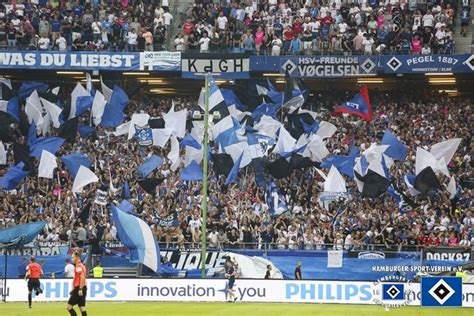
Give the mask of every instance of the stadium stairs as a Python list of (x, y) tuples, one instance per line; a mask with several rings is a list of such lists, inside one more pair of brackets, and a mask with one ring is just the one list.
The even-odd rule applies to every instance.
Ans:
[(168, 33), (169, 37), (168, 40), (167, 49), (171, 51), (175, 51), (174, 44), (174, 39), (181, 30), (181, 26), (186, 20), (188, 14), (193, 7), (194, 1), (192, 0), (169, 0), (169, 6), (170, 12), (173, 16), (172, 25), (171, 23), (171, 28)]
[[(455, 47), (455, 53), (474, 53), (474, 20), (473, 16), (474, 12), (473, 13), (474, 7), (474, 0), (471, 0), (471, 22), (468, 27), (466, 37), (460, 35), (461, 26), (460, 13), (457, 15), (454, 35)], [(461, 3), (458, 3), (458, 8), (460, 8)]]

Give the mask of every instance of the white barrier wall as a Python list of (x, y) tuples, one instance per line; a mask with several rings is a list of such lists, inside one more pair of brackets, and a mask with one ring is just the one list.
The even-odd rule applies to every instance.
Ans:
[[(239, 301), (248, 302), (314, 303), (359, 304), (377, 304), (376, 286), (371, 282), (306, 281), (284, 280), (252, 280), (236, 279), (234, 289)], [(191, 301), (214, 302), (222, 302), (226, 300), (226, 280), (220, 279), (201, 280), (197, 279), (89, 279), (87, 283), (88, 289), (87, 297), (88, 301), (165, 301), (186, 302)], [(67, 301), (72, 285), (72, 279), (46, 279), (41, 281), (44, 293), (34, 299), (40, 301)], [(7, 301), (27, 301), (27, 285), (25, 280), (10, 279), (6, 284)], [(420, 305), (420, 284), (405, 284), (405, 290), (409, 297), (410, 301), (409, 305)], [(464, 284), (463, 289), (463, 307), (474, 307), (474, 284)], [(3, 286), (3, 282), (0, 286), (0, 294)]]

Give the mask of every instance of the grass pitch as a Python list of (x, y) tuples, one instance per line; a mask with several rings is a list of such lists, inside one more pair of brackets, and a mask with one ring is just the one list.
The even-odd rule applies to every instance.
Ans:
[[(90, 302), (87, 306), (88, 316), (139, 316), (158, 315), (169, 316), (174, 315), (178, 316), (201, 315), (243, 316), (247, 315), (256, 316), (260, 315), (269, 316), (297, 316), (306, 315), (363, 316), (397, 316), (401, 315), (414, 316), (439, 316), (443, 315), (473, 316), (473, 309), (467, 308), (436, 308), (404, 307), (397, 309), (391, 309), (387, 311), (381, 306), (358, 305), (314, 304), (244, 303), (173, 303), (151, 302)], [(28, 310), (27, 303), (0, 303), (0, 316), (7, 316), (68, 316), (65, 302), (55, 303), (33, 303), (33, 308)], [(77, 306), (75, 311), (80, 315)]]

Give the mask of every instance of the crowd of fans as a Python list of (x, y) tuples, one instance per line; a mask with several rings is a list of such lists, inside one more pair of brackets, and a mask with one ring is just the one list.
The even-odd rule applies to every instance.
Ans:
[(174, 18), (170, 11), (169, 0), (158, 1), (132, 0), (96, 1), (74, 0), (12, 0), (0, 5), (0, 43), (11, 49), (111, 51), (145, 51), (169, 49), (196, 52), (247, 52), (276, 55), (291, 54), (362, 54), (405, 53), (424, 54), (454, 52), (453, 32), (458, 16), (461, 22), (461, 34), (466, 34), (470, 19), (470, 0), (462, 0), (460, 5), (454, 1), (422, 1), (377, 0), (361, 1), (321, 0), (244, 0), (220, 1), (198, 0), (184, 12), (179, 12), (180, 30), (173, 30), (172, 23)]
[[(392, 91), (387, 94), (373, 91), (371, 95), (375, 113), (372, 123), (331, 115), (332, 108), (348, 97), (338, 91), (325, 91), (309, 100), (304, 107), (318, 112), (322, 119), (337, 125), (337, 133), (326, 141), (331, 154), (347, 154), (352, 138), (357, 146), (362, 151), (381, 139), (385, 129), (390, 128), (408, 147), (407, 161), (397, 161), (390, 171), (401, 190), (409, 195), (402, 179), (404, 174), (414, 169), (416, 146), (427, 147), (437, 142), (457, 137), (462, 138), (461, 145), (447, 167), (459, 186), (458, 195), (451, 201), (445, 189), (435, 194), (412, 197), (415, 206), (402, 209), (395, 200), (385, 194), (375, 199), (362, 199), (353, 181), (346, 177), (350, 198), (346, 201), (335, 202), (326, 209), (318, 203), (318, 198), (323, 189), (321, 176), (311, 168), (297, 170), (289, 177), (276, 182), (287, 200), (288, 211), (278, 216), (271, 216), (265, 195), (265, 189), (256, 185), (254, 168), (249, 167), (239, 173), (238, 183), (228, 186), (224, 185), (225, 177), (214, 174), (212, 159), (209, 168), (208, 240), (210, 247), (221, 248), (247, 247), (254, 248), (268, 247), (282, 249), (366, 249), (415, 250), (425, 246), (469, 246), (474, 244), (472, 129), (473, 109), (471, 99), (462, 97), (452, 98), (429, 91), (400, 86), (400, 91)], [(91, 168), (100, 179), (100, 183), (90, 186), (81, 194), (72, 194), (72, 177), (61, 163), (53, 180), (29, 176), (14, 191), (0, 192), (0, 228), (33, 221), (44, 220), (48, 222), (44, 234), (39, 237), (40, 241), (71, 241), (80, 246), (88, 242), (96, 245), (119, 241), (116, 228), (110, 219), (109, 207), (94, 203), (97, 188), (108, 192), (108, 202), (118, 204), (122, 199), (122, 187), (127, 179), (131, 189), (131, 201), (136, 207), (136, 211), (151, 227), (156, 238), (166, 246), (187, 247), (198, 247), (202, 233), (201, 200), (202, 182), (185, 182), (179, 179), (180, 169), (173, 173), (167, 161), (148, 177), (164, 179), (153, 195), (145, 193), (136, 182), (136, 168), (150, 152), (165, 158), (170, 150), (169, 144), (163, 148), (152, 146), (142, 149), (135, 139), (126, 141), (126, 136), (115, 137), (109, 129), (98, 127), (96, 134), (83, 140), (77, 135), (75, 144), (64, 144), (56, 156), (77, 152), (85, 153), (93, 163)], [(132, 98), (125, 111), (129, 114), (143, 110), (154, 117), (159, 117), (170, 108), (172, 99), (168, 97), (154, 97), (138, 94)], [(192, 112), (199, 109), (196, 98), (173, 98), (177, 110), (188, 109), (190, 118)], [(176, 214), (178, 226), (164, 227), (157, 225), (157, 217), (165, 218)], [(25, 143), (27, 138), (14, 129), (15, 142)], [(14, 163), (11, 144), (7, 148), (8, 165)], [(86, 205), (91, 205), (89, 217), (79, 219)], [(64, 100), (69, 97), (69, 89), (61, 89)], [(441, 181), (445, 187), (448, 178)]]

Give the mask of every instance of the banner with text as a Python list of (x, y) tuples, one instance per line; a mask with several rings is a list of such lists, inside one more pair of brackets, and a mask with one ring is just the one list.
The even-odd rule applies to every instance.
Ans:
[(383, 68), (383, 72), (387, 74), (393, 73), (402, 74), (427, 73), (467, 73), (474, 72), (474, 55), (468, 54), (464, 54), (462, 55), (403, 55), (381, 56), (381, 61), (380, 63)]
[(280, 73), (284, 74), (288, 73), (291, 77), (300, 78), (321, 78), (344, 77), (372, 74), (376, 73), (377, 67), (377, 57), (357, 56), (302, 56), (300, 57), (281, 58), (280, 63), (281, 64)]
[(198, 74), (209, 73), (215, 74), (217, 79), (221, 78), (228, 79), (242, 79), (249, 78), (250, 64), (250, 59), (248, 54), (223, 54), (213, 53), (211, 54), (197, 53), (195, 54), (183, 54), (181, 66), (183, 78), (202, 79), (204, 78)]
[(470, 247), (426, 247), (423, 251), (423, 258), (426, 260), (454, 261), (461, 261), (468, 262), (472, 260), (472, 254)]
[(130, 53), (88, 52), (70, 52), (50, 51), (46, 52), (40, 51), (0, 51), (0, 68), (46, 70), (88, 70), (111, 71), (126, 71), (137, 70), (160, 71), (180, 71), (181, 54), (178, 52), (152, 52)]
[[(349, 304), (378, 304), (380, 297), (373, 282), (312, 281), (276, 280), (259, 280), (237, 279), (233, 288), (236, 298), (240, 302), (316, 303)], [(221, 279), (190, 280), (184, 279), (92, 279), (87, 281), (88, 292), (86, 298), (90, 301), (156, 301), (193, 302), (224, 302), (228, 299), (226, 290), (227, 280)], [(35, 297), (35, 301), (67, 301), (72, 287), (72, 279), (46, 279), (41, 281), (43, 291), (42, 295)], [(6, 288), (0, 282), (0, 294), (6, 294), (6, 302), (22, 301), (26, 300), (24, 279), (7, 280)], [(421, 297), (420, 283), (404, 283), (407, 305), (419, 306)], [(463, 307), (474, 307), (474, 284), (464, 284), (462, 288), (463, 300)]]

